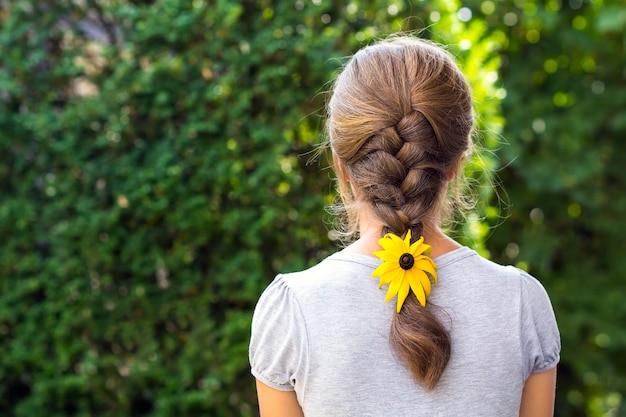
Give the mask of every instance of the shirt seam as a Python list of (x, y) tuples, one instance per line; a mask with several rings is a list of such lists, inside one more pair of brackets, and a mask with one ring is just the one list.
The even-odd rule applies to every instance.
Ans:
[[(307, 321), (303, 311), (302, 312), (301, 304), (298, 297), (296, 293), (287, 282), (284, 278), (285, 278), (284, 274), (279, 274), (277, 278), (282, 278), (284, 284), (285, 284), (294, 300), (303, 324), (304, 330), (305, 343), (304, 343), (306, 351), (305, 354), (306, 358), (303, 373), (302, 394), (301, 402), (300, 406), (304, 409), (305, 396), (306, 396), (309, 373), (310, 365), (310, 348)], [(298, 365), (301, 365), (303, 359), (301, 359)], [(294, 385), (294, 390), (297, 394), (297, 391)], [(298, 370), (301, 368), (298, 366)]]
[[(337, 261), (350, 263), (357, 264), (362, 266), (371, 267), (375, 268), (380, 262), (377, 258), (371, 257), (367, 261), (363, 260), (355, 259), (349, 259), (343, 256), (352, 256), (350, 255), (344, 254), (341, 256), (332, 256), (326, 259), (332, 261)], [(466, 254), (458, 255), (452, 259), (442, 264), (438, 264), (438, 270), (440, 270), (470, 257), (479, 255), (475, 251), (466, 247), (462, 247), (468, 250)], [(357, 256), (368, 257), (365, 255), (359, 255)], [(439, 257), (445, 256), (448, 254), (444, 254)], [(338, 255), (341, 253), (339, 252), (334, 255)], [(434, 258), (435, 262), (437, 262), (436, 259), (438, 258)]]
[(520, 353), (520, 363), (522, 371), (522, 386), (524, 386), (526, 381), (530, 375), (528, 371), (525, 354), (524, 353), (523, 320), (524, 315), (523, 308), (524, 310), (523, 293), (523, 279), (521, 275), (521, 271), (514, 267), (509, 267), (517, 272), (518, 284), (518, 301), (519, 305), (518, 322), (518, 346)]

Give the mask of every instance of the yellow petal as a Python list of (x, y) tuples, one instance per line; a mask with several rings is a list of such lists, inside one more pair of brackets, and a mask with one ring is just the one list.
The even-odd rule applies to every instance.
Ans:
[(393, 253), (398, 254), (398, 258), (402, 254), (407, 252), (408, 245), (406, 248), (402, 239), (394, 234), (388, 233), (382, 238), (378, 241), (379, 245), (385, 249), (385, 251)]
[(427, 244), (423, 243), (424, 241), (423, 235), (419, 240), (413, 243), (410, 248), (410, 253), (414, 255), (415, 256), (421, 255), (423, 253), (427, 253), (431, 250), (431, 246)]
[(397, 280), (401, 281), (405, 278), (406, 272), (405, 270), (400, 267), (397, 268), (397, 269), (387, 275), (388, 279), (388, 282), (396, 281)]
[(380, 279), (378, 287), (380, 288), (384, 285), (389, 283), (397, 279), (401, 279), (402, 278), (402, 274), (404, 274), (404, 270), (400, 268), (398, 268), (394, 270), (381, 276), (380, 275)]
[(436, 266), (433, 261), (429, 258), (424, 256), (421, 256), (415, 260), (415, 267), (416, 267), (426, 272), (428, 272), (436, 281)]
[(424, 291), (424, 289), (420, 284), (419, 282), (412, 280), (410, 280), (410, 286), (417, 299), (424, 308), (426, 304), (426, 295)]
[(403, 279), (401, 282), (398, 293), (397, 304), (397, 313), (399, 313), (404, 302), (409, 292), (410, 285), (408, 279)]
[(408, 229), (404, 239), (404, 243), (406, 246), (407, 251), (409, 251), (411, 247), (411, 231), (412, 230)]
[(410, 279), (412, 283), (418, 284), (422, 287), (427, 297), (430, 294), (431, 290), (431, 283), (426, 273), (418, 269), (413, 269), (415, 270), (411, 270)]
[(385, 300), (385, 302), (387, 302), (397, 294), (400, 287), (400, 285), (404, 279), (404, 270), (403, 270), (390, 282), (387, 294)]
[(424, 241), (424, 237), (422, 236), (420, 236), (420, 238), (412, 244), (411, 243), (410, 247), (412, 251), (414, 248), (419, 246), (422, 245), (423, 241)]
[(384, 275), (398, 268), (400, 268), (399, 264), (400, 263), (396, 261), (394, 262), (384, 262), (380, 265), (373, 271), (371, 275), (373, 278), (385, 276)]
[(380, 259), (386, 262), (398, 262), (399, 256), (400, 255), (396, 256), (396, 254), (386, 251), (377, 251), (373, 252), (373, 254)]

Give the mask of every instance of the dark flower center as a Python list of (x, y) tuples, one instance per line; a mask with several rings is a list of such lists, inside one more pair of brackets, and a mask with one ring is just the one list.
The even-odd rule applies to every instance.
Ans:
[(414, 264), (414, 257), (410, 253), (406, 253), (402, 255), (401, 254), (399, 261), (400, 267), (405, 270), (407, 270), (411, 269)]

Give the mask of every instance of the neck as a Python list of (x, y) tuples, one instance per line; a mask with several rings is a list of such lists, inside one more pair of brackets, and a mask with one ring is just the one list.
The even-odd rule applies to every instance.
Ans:
[[(382, 249), (378, 242), (382, 235), (383, 224), (379, 221), (366, 214), (360, 212), (359, 223), (359, 239), (347, 247), (345, 251), (364, 255), (373, 256), (373, 252)], [(425, 225), (423, 233), (424, 241), (432, 247), (431, 257), (437, 257), (461, 247), (461, 245), (443, 233), (442, 229), (437, 225)]]

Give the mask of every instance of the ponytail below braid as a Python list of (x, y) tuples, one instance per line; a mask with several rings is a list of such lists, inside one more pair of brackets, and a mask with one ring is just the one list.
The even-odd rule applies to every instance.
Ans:
[(390, 333), (390, 342), (394, 351), (405, 364), (416, 381), (424, 386), (425, 390), (432, 390), (436, 385), (444, 371), (449, 360), (451, 351), (451, 340), (449, 332), (432, 311), (433, 305), (429, 302), (425, 308), (421, 306), (411, 290), (399, 313), (393, 317)]

